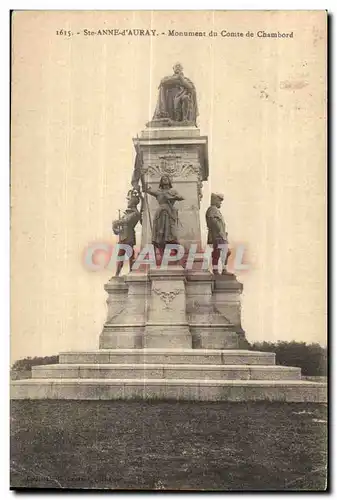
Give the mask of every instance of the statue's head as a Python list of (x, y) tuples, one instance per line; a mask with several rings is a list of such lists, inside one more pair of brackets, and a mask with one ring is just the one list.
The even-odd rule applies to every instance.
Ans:
[(179, 74), (183, 72), (183, 68), (181, 64), (182, 63), (177, 62), (173, 67), (173, 70), (175, 74)]
[(220, 208), (224, 198), (224, 195), (219, 193), (212, 193), (211, 196), (211, 205), (215, 206), (218, 208)]
[(136, 208), (140, 201), (140, 199), (138, 191), (135, 189), (133, 189), (129, 191), (127, 195), (127, 207), (130, 208)]
[(163, 175), (160, 180), (159, 187), (161, 189), (171, 189), (172, 187), (172, 183), (170, 177), (167, 175)]

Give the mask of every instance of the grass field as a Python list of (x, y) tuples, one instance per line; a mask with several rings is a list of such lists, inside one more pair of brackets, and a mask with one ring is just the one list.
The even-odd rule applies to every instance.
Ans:
[(327, 410), (325, 405), (280, 403), (219, 403), (128, 401), (14, 401), (11, 405), (11, 487), (57, 488), (227, 490), (324, 490), (326, 484)]

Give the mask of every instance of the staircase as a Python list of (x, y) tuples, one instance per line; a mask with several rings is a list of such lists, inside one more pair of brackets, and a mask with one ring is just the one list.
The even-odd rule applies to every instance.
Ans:
[(275, 365), (275, 354), (271, 353), (242, 350), (188, 349), (164, 349), (103, 349), (87, 352), (68, 352), (60, 354), (59, 364), (37, 366), (33, 367), (31, 379), (13, 381), (11, 385), (11, 399), (53, 399), (86, 400), (149, 399), (212, 401), (258, 401), (263, 400), (293, 402), (326, 402), (326, 384), (301, 380), (300, 368)]

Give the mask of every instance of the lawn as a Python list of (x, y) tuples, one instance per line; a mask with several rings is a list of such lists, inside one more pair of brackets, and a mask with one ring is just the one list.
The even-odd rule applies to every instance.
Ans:
[(11, 405), (11, 488), (58, 488), (223, 490), (324, 490), (326, 485), (327, 409), (325, 405), (309, 403), (273, 403), (263, 402), (235, 403), (132, 401), (14, 401)]

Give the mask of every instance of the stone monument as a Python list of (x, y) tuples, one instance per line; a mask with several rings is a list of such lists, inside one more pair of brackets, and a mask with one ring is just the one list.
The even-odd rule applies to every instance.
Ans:
[(148, 126), (162, 127), (175, 125), (182, 126), (196, 125), (196, 121), (198, 114), (198, 109), (196, 91), (193, 82), (184, 75), (181, 63), (176, 63), (173, 67), (173, 75), (165, 77), (162, 79), (158, 88), (158, 98), (152, 122), (148, 122)]
[[(101, 399), (154, 398), (243, 401), (247, 400), (326, 401), (326, 388), (324, 384), (301, 380), (300, 368), (275, 365), (275, 354), (251, 351), (241, 324), (240, 296), (243, 288), (234, 275), (226, 272), (226, 260), (229, 254), (227, 232), (220, 208), (223, 195), (214, 192), (206, 216), (208, 231), (208, 242), (212, 247), (212, 270), (202, 265), (204, 258), (201, 245), (200, 204), (203, 183), (208, 179), (208, 160), (207, 137), (201, 135), (197, 125), (197, 93), (194, 83), (185, 76), (181, 65), (176, 63), (173, 75), (162, 79), (159, 86), (157, 103), (153, 118), (133, 141), (136, 153), (127, 212), (113, 224), (114, 231), (120, 235), (120, 241), (131, 246), (131, 271), (121, 276), (122, 267), (119, 263), (114, 277), (104, 286), (107, 293), (107, 318), (99, 338), (99, 349), (88, 352), (60, 353), (59, 364), (33, 367), (32, 379), (13, 381), (11, 395), (13, 399)], [(139, 267), (134, 263), (135, 225), (142, 220), (141, 250), (153, 244), (157, 266)], [(183, 251), (170, 265), (162, 266), (167, 246), (179, 244)], [(198, 251), (199, 259), (192, 267), (188, 266), (188, 256), (192, 246)], [(222, 247), (227, 247), (221, 272), (217, 271)], [(136, 209), (141, 198), (142, 204), (141, 213)]]

